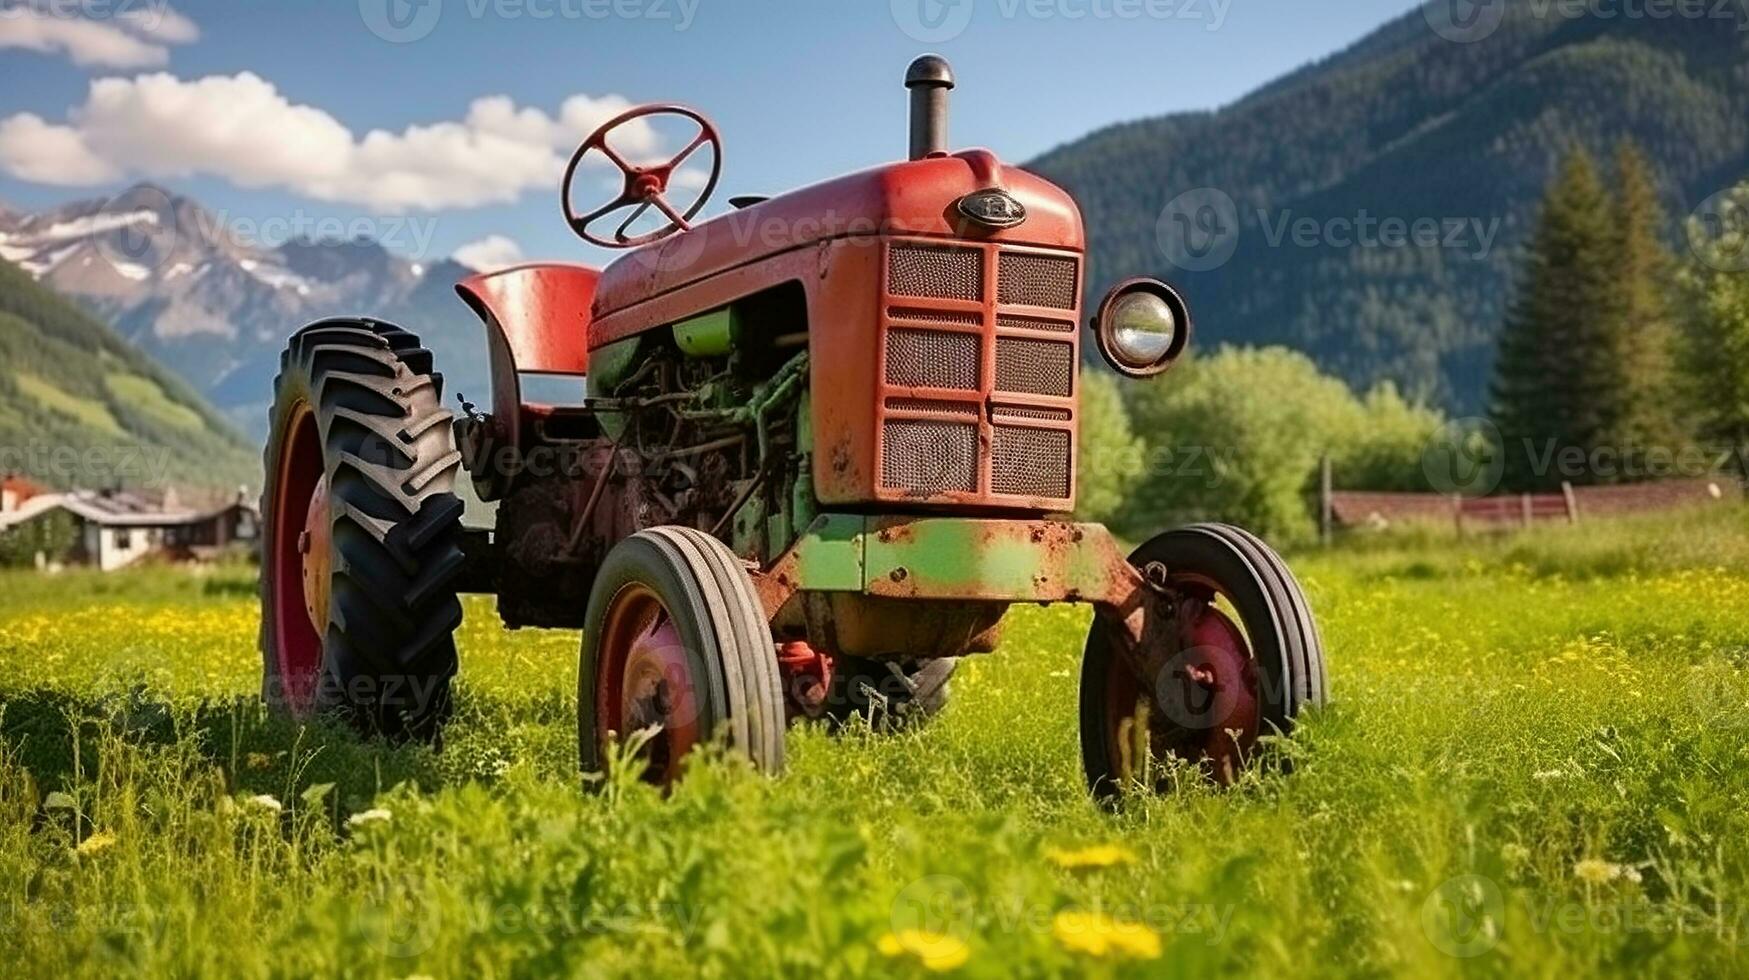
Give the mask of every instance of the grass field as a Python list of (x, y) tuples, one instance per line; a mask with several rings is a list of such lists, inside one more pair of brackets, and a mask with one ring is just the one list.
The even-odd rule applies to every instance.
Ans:
[(243, 573), (0, 578), (0, 966), (7, 975), (710, 976), (1109, 973), (1117, 975), (1744, 975), (1749, 958), (1749, 512), (1725, 508), (1709, 514), (1460, 542), (1433, 535), (1296, 556), (1328, 645), (1336, 704), (1307, 722), (1287, 747), (1297, 764), (1223, 792), (1192, 784), (1110, 815), (1088, 802), (1078, 770), (1075, 679), (1086, 614), (1072, 609), (1017, 609), (1003, 651), (963, 666), (949, 710), (926, 730), (894, 736), (791, 730), (789, 773), (770, 781), (722, 759), (700, 767), (669, 799), (621, 781), (584, 794), (574, 774), (575, 634), (500, 631), (486, 602), (469, 604), (457, 717), (442, 753), (362, 743), (326, 727), (292, 727), (259, 707), (253, 586)]

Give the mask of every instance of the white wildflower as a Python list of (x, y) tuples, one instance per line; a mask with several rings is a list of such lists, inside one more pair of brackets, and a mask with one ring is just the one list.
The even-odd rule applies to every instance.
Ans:
[(356, 829), (373, 824), (389, 822), (392, 815), (389, 810), (381, 808), (374, 808), (361, 811), (350, 816), (347, 821), (348, 827)]
[(277, 813), (282, 811), (282, 804), (275, 797), (265, 794), (258, 794), (249, 798), (246, 802), (248, 806), (268, 812)]

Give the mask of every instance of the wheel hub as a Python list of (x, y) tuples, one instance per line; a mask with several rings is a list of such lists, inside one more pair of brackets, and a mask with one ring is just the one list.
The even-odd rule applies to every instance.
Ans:
[(1260, 711), (1255, 668), (1247, 642), (1230, 618), (1216, 608), (1195, 601), (1186, 609), (1184, 646), (1176, 658), (1176, 676), (1162, 679), (1159, 692), (1163, 719), (1177, 729), (1177, 742), (1186, 758), (1210, 763), (1219, 782), (1230, 783), (1244, 766), (1257, 740)]
[(299, 533), (297, 544), (302, 570), (304, 608), (311, 624), (319, 634), (326, 632), (329, 616), (330, 584), (332, 564), (330, 503), (327, 480), (324, 476), (318, 480), (309, 500), (304, 527)]
[(702, 740), (698, 690), (690, 660), (672, 617), (654, 595), (636, 586), (618, 595), (603, 622), (597, 716), (601, 738), (615, 732), (623, 741), (647, 731), (645, 778), (665, 785), (678, 777), (683, 756)]
[(1261, 715), (1258, 676), (1248, 642), (1233, 620), (1203, 598), (1189, 598), (1178, 604), (1176, 653), (1149, 658), (1141, 677), (1128, 667), (1117, 667), (1110, 676), (1107, 715), (1113, 727), (1112, 744), (1120, 757), (1117, 768), (1131, 778), (1144, 778), (1149, 756), (1171, 755), (1204, 767), (1217, 782), (1231, 784), (1254, 751)]

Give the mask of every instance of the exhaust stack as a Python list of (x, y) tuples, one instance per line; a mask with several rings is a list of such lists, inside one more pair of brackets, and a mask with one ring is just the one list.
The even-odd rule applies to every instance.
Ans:
[(949, 92), (955, 85), (951, 67), (945, 59), (936, 55), (924, 55), (913, 62), (907, 71), (905, 83), (910, 92), (910, 160), (920, 160), (934, 153), (945, 153), (947, 149)]

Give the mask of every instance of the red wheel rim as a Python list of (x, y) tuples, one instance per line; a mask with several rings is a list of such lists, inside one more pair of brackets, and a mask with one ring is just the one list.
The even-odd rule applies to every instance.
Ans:
[[(293, 407), (284, 435), (276, 478), (271, 527), (273, 584), (270, 592), (272, 627), (280, 697), (295, 714), (305, 714), (312, 708), (322, 660), (322, 628), (312, 621), (319, 616), (325, 625), (327, 606), (326, 589), (315, 595), (307, 595), (306, 576), (316, 574), (316, 569), (306, 568), (306, 558), (320, 545), (319, 561), (325, 568), (328, 561), (325, 486), (320, 437), (313, 413), (306, 402)], [(312, 533), (312, 516), (322, 517), (319, 543)]]
[(672, 615), (656, 594), (646, 586), (634, 584), (623, 587), (610, 601), (599, 630), (596, 697), (597, 736), (604, 744), (612, 733), (625, 740), (643, 729), (656, 729), (642, 751), (646, 760), (645, 779), (665, 786), (678, 778), (684, 757), (700, 740), (699, 684)]
[(1243, 631), (1214, 602), (1222, 592), (1214, 581), (1194, 575), (1174, 575), (1169, 582), (1183, 597), (1179, 613), (1182, 632), (1178, 654), (1149, 664), (1154, 679), (1147, 686), (1121, 658), (1107, 672), (1106, 707), (1114, 772), (1137, 775), (1135, 726), (1145, 718), (1148, 728), (1147, 744), (1154, 755), (1169, 754), (1198, 765), (1223, 786), (1231, 784), (1253, 756), (1262, 714), (1259, 678), (1255, 659)]

